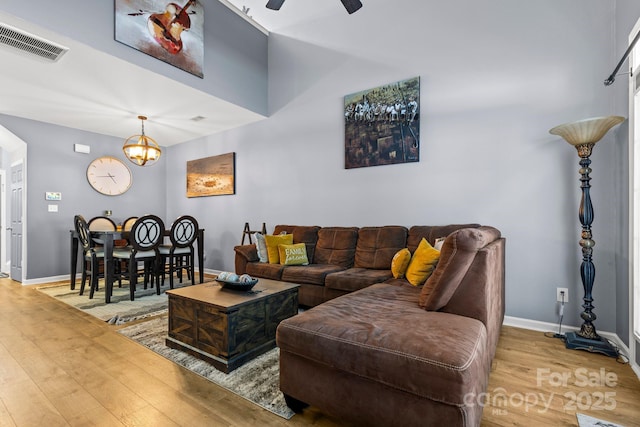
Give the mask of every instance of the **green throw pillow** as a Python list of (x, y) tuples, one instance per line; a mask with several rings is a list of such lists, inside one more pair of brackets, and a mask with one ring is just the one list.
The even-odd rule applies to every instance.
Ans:
[(309, 263), (306, 250), (306, 245), (302, 243), (288, 245), (284, 244), (278, 245), (280, 264), (287, 265), (308, 265)]

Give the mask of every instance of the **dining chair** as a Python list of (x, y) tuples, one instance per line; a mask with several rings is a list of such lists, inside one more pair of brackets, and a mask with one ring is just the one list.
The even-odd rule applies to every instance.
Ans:
[[(137, 216), (131, 216), (124, 220), (122, 224), (122, 231), (125, 232), (130, 232), (133, 226), (133, 225), (138, 218)], [(128, 234), (122, 240), (127, 243), (123, 244), (119, 244), (115, 246), (126, 246), (130, 244), (130, 242), (128, 238)]]
[(122, 230), (125, 231), (130, 231), (133, 226), (133, 225), (138, 218), (137, 216), (133, 216), (124, 220), (122, 224)]
[(74, 215), (74, 226), (80, 243), (82, 247), (83, 260), (82, 265), (82, 277), (79, 295), (83, 295), (86, 283), (88, 277), (90, 277), (90, 291), (89, 298), (92, 299), (96, 290), (97, 290), (99, 277), (101, 277), (99, 260), (103, 258), (104, 254), (102, 248), (95, 245), (91, 237), (91, 233), (87, 222), (82, 215)]
[(98, 216), (89, 220), (88, 225), (90, 231), (116, 231), (117, 228), (115, 222), (110, 218), (103, 216)]
[(171, 227), (169, 237), (172, 244), (166, 245), (161, 245), (159, 249), (162, 259), (163, 267), (168, 258), (168, 263), (162, 272), (162, 282), (164, 285), (164, 275), (168, 271), (170, 288), (173, 289), (174, 281), (174, 274), (177, 274), (181, 284), (183, 269), (187, 274), (187, 278), (191, 280), (191, 285), (195, 284), (194, 265), (195, 267), (194, 243), (198, 235), (199, 228), (197, 220), (191, 216), (183, 215), (174, 221)]
[(159, 247), (162, 242), (164, 234), (164, 223), (160, 218), (154, 215), (144, 215), (136, 220), (131, 229), (129, 236), (130, 246), (122, 248), (114, 248), (113, 255), (114, 259), (121, 261), (128, 261), (128, 271), (123, 271), (120, 276), (125, 276), (129, 279), (130, 301), (134, 300), (137, 283), (138, 273), (138, 263), (142, 262), (144, 266), (144, 288), (146, 289), (150, 278), (152, 287), (155, 279), (156, 293), (160, 295), (160, 262), (162, 258), (159, 252)]
[[(116, 231), (117, 227), (116, 223), (110, 218), (105, 216), (98, 216), (89, 220), (88, 224), (91, 231)], [(126, 246), (128, 243), (126, 239), (118, 239), (114, 241), (114, 246)], [(101, 242), (96, 242), (99, 244)]]

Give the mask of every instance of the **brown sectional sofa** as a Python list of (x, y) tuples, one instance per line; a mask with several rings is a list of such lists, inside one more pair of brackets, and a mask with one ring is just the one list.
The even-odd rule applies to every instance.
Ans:
[[(280, 387), (292, 409), (301, 409), (306, 403), (357, 425), (390, 426), (479, 426), (483, 407), (480, 397), (486, 390), (504, 316), (504, 272), (505, 240), (497, 229), (476, 224), (441, 226), (415, 226), (408, 229), (399, 226), (354, 228), (344, 227), (309, 227), (277, 226), (275, 232), (288, 230), (294, 234), (294, 242), (306, 242), (311, 265), (307, 266), (260, 265), (246, 246), (236, 248), (236, 272), (302, 283), (301, 303), (314, 307), (282, 322), (277, 329), (277, 343), (280, 348)], [(436, 239), (446, 236), (438, 263), (433, 273), (422, 287), (414, 287), (403, 279), (393, 279), (389, 269), (391, 257), (401, 248), (408, 247), (413, 254), (423, 236), (433, 245)]]
[(255, 244), (235, 246), (235, 269), (237, 274), (248, 274), (255, 277), (293, 282), (301, 285), (299, 293), (299, 305), (311, 307), (334, 298), (392, 278), (391, 261), (397, 251), (407, 246), (412, 253), (424, 236), (432, 245), (437, 238), (446, 236), (455, 230), (468, 227), (477, 228), (479, 224), (462, 224), (442, 226), (414, 226), (409, 229), (403, 226), (359, 227), (330, 227), (277, 225), (272, 234), (288, 233), (293, 235), (293, 243), (305, 243), (310, 264), (306, 266), (288, 266), (259, 262)]

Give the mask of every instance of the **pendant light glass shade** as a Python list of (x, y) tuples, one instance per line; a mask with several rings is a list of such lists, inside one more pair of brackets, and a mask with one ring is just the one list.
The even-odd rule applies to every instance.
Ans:
[(161, 157), (161, 149), (154, 139), (145, 135), (144, 130), (144, 121), (148, 118), (144, 116), (137, 116), (142, 122), (142, 130), (141, 134), (131, 136), (125, 140), (123, 147), (123, 151), (126, 157), (133, 163), (139, 166), (146, 166), (154, 164)]

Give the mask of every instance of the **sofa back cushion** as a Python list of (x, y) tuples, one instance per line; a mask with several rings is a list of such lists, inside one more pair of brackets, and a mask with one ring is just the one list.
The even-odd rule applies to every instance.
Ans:
[(310, 263), (313, 263), (315, 247), (318, 239), (318, 234), (319, 226), (306, 226), (284, 225), (276, 225), (273, 234), (276, 235), (284, 232), (287, 234), (293, 234), (293, 244), (301, 243), (305, 243), (306, 246), (307, 256)]
[(407, 228), (403, 226), (384, 226), (380, 227), (363, 227), (359, 230), (356, 250), (355, 255), (355, 267), (382, 270), (390, 270), (393, 257), (400, 250), (406, 247), (407, 243)]
[(358, 227), (323, 227), (318, 232), (318, 239), (316, 244), (314, 257), (312, 262), (316, 264), (328, 264), (337, 265), (346, 268), (353, 268), (356, 245), (358, 238)]
[(467, 273), (479, 250), (501, 237), (500, 231), (492, 227), (483, 226), (476, 228), (467, 228), (458, 230), (448, 235), (444, 242), (440, 255), (440, 259), (433, 274), (428, 278), (420, 293), (419, 305), (429, 311), (439, 310), (446, 306)]
[(424, 238), (433, 246), (434, 246), (438, 238), (446, 237), (455, 231), (464, 228), (476, 228), (480, 227), (480, 224), (475, 224), (455, 224), (440, 226), (412, 226), (409, 230), (407, 241), (407, 246), (412, 254), (416, 250), (422, 238)]

